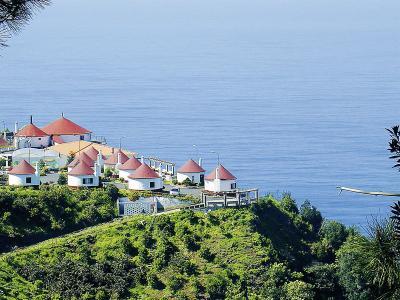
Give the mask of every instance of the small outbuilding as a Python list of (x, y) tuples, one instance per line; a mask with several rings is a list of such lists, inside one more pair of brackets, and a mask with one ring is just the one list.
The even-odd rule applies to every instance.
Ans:
[(223, 166), (220, 163), (210, 174), (205, 177), (205, 190), (208, 191), (217, 193), (220, 192), (227, 192), (232, 191), (236, 189), (236, 180), (237, 178), (229, 171)]
[(117, 169), (117, 171), (119, 167), (127, 161), (129, 160), (129, 157), (120, 149), (116, 150), (118, 151), (113, 152), (113, 153), (109, 158), (104, 161), (104, 169)]
[(99, 186), (100, 167), (96, 163), (93, 169), (82, 159), (79, 163), (68, 172), (68, 185), (72, 187), (95, 187)]
[(129, 189), (136, 190), (150, 190), (154, 191), (163, 189), (163, 179), (152, 169), (146, 164), (142, 163), (140, 167), (136, 169), (134, 173), (128, 176), (128, 181)]
[(136, 157), (131, 157), (133, 158), (130, 158), (123, 164), (119, 167), (119, 178), (121, 178), (125, 180), (128, 180), (128, 176), (134, 173), (142, 164)]
[(16, 186), (39, 186), (40, 184), (40, 176), (38, 168), (38, 166), (36, 163), (36, 168), (32, 167), (26, 160), (22, 160), (18, 165), (14, 167), (8, 172), (9, 180), (9, 185)]
[[(22, 128), (16, 132), (14, 139), (14, 144), (15, 148), (19, 149), (24, 148), (47, 148), (50, 144), (50, 136), (35, 125), (33, 124), (31, 115), (30, 123)], [(16, 125), (16, 130), (18, 129)]]
[(193, 183), (198, 184), (204, 184), (204, 177), (205, 171), (201, 166), (201, 165), (196, 162), (192, 159), (189, 159), (183, 166), (178, 169), (177, 174), (177, 180), (180, 184), (181, 183), (188, 179)]

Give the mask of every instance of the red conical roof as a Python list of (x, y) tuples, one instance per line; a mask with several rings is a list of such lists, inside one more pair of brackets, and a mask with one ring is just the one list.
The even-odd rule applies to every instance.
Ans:
[(134, 173), (128, 176), (128, 178), (135, 179), (152, 179), (161, 177), (153, 170), (147, 164), (143, 163)]
[[(91, 145), (88, 149), (83, 152), (88, 156), (94, 161), (98, 160), (97, 159), (97, 155), (98, 157), (99, 151), (97, 149), (92, 146)], [(106, 159), (104, 158), (106, 157), (102, 156), (103, 159)]]
[(123, 164), (119, 167), (119, 170), (135, 170), (139, 168), (142, 164), (141, 163), (136, 157), (133, 157), (129, 159)]
[(68, 171), (68, 175), (78, 175), (76, 176), (85, 175), (93, 175), (94, 173), (94, 171), (85, 161), (81, 160), (69, 173)]
[(41, 137), (48, 136), (48, 134), (43, 131), (39, 128), (33, 124), (32, 123), (25, 126), (20, 130), (17, 132), (15, 136), (18, 137)]
[(82, 152), (77, 156), (76, 156), (74, 160), (67, 166), (69, 167), (73, 167), (77, 166), (80, 161), (84, 161), (88, 166), (93, 167), (95, 162), (86, 154), (86, 153)]
[(236, 178), (233, 174), (228, 171), (225, 167), (220, 164), (217, 168), (213, 170), (210, 174), (205, 177), (206, 180), (212, 180), (216, 179), (216, 170), (218, 167), (219, 173), (219, 179), (224, 180), (235, 180)]
[(43, 131), (47, 133), (49, 135), (72, 135), (77, 134), (77, 135), (90, 133), (92, 132), (80, 126), (68, 119), (63, 116), (62, 117), (58, 119), (44, 127), (43, 126)]
[(114, 153), (106, 160), (105, 159), (105, 164), (112, 165), (116, 165), (118, 161), (118, 153), (121, 153), (121, 164), (124, 164), (129, 158), (128, 156), (119, 149)]
[(5, 140), (3, 139), (5, 138), (0, 137), (0, 147), (7, 147), (8, 146), (8, 142)]
[(192, 159), (189, 159), (180, 169), (179, 168), (177, 172), (182, 173), (198, 173), (205, 172), (205, 170), (197, 163)]
[(62, 144), (66, 142), (59, 136), (53, 136), (53, 138), (52, 138), (54, 142), (58, 144)]
[(22, 160), (18, 165), (14, 167), (8, 172), (9, 174), (18, 175), (28, 175), (35, 174), (36, 169), (32, 167), (26, 160)]

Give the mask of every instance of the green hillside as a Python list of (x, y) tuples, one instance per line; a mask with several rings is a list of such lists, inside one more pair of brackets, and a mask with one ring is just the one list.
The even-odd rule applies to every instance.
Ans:
[[(246, 297), (253, 299), (309, 299), (317, 294), (325, 297), (337, 293), (334, 266), (321, 263), (329, 261), (330, 244), (324, 248), (320, 234), (316, 234), (322, 221), (318, 212), (307, 203), (299, 212), (291, 197), (287, 196), (279, 202), (270, 197), (249, 208), (233, 209), (222, 209), (209, 213), (186, 211), (168, 215), (131, 217), (96, 226), (64, 237), (52, 239), (30, 247), (3, 255), (0, 259), (0, 296), (5, 299), (121, 299), (201, 299), (242, 299)], [(319, 278), (319, 286), (313, 284), (313, 277), (320, 277), (321, 267), (324, 274), (333, 275), (330, 279)], [(317, 253), (313, 248), (321, 249)]]

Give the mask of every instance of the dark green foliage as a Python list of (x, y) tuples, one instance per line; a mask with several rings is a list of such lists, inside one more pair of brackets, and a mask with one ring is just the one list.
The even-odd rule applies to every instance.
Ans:
[(32, 243), (45, 238), (68, 232), (110, 220), (115, 217), (115, 201), (107, 190), (99, 189), (87, 190), (89, 189), (76, 190), (72, 190), (65, 186), (41, 186), (40, 190), (33, 190), (21, 188), (4, 187), (0, 189), (0, 252), (5, 251), (16, 245), (24, 245)]
[(321, 226), (323, 219), (321, 213), (317, 210), (315, 206), (312, 206), (310, 202), (307, 200), (301, 205), (300, 210), (300, 214), (303, 220), (308, 223), (312, 225), (313, 230), (316, 234), (318, 232)]
[(291, 194), (289, 193), (284, 193), (282, 198), (280, 202), (280, 206), (285, 210), (288, 212), (298, 214), (299, 212), (298, 208), (294, 199), (291, 198)]
[(111, 169), (109, 168), (105, 169), (105, 170), (103, 174), (104, 174), (104, 177), (109, 178), (113, 175), (113, 173)]
[(226, 277), (222, 275), (218, 274), (217, 274), (207, 278), (205, 285), (205, 290), (208, 295), (210, 299), (224, 299), (226, 294), (227, 284)]
[(67, 178), (67, 174), (65, 172), (61, 172), (60, 174), (59, 172), (59, 177), (57, 181), (57, 184), (62, 185), (66, 185), (68, 180)]

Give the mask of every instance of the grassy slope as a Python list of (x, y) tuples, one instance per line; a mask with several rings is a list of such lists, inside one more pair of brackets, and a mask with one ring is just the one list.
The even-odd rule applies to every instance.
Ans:
[[(248, 286), (248, 294), (259, 294), (263, 283), (263, 277), (270, 265), (275, 262), (284, 261), (289, 264), (300, 261), (307, 263), (308, 246), (303, 237), (309, 235), (309, 229), (307, 224), (279, 209), (277, 204), (273, 199), (256, 208), (222, 209), (208, 214), (185, 212), (154, 217), (150, 216), (139, 216), (122, 219), (90, 228), (64, 237), (52, 239), (24, 249), (18, 250), (0, 257), (0, 299), (2, 294), (5, 299), (42, 299), (39, 295), (46, 295), (47, 291), (40, 282), (29, 282), (18, 273), (21, 267), (36, 263), (43, 266), (57, 264), (61, 259), (86, 260), (88, 256), (93, 261), (99, 262), (112, 260), (117, 257), (127, 254), (135, 265), (143, 268), (148, 272), (155, 269), (158, 278), (166, 286), (159, 289), (152, 287), (146, 282), (132, 283), (126, 297), (140, 294), (141, 298), (158, 299), (182, 295), (194, 299), (201, 294), (207, 298), (207, 293), (204, 288), (216, 276), (227, 278), (228, 294), (239, 297), (243, 294), (243, 286), (239, 283), (244, 280), (254, 283)], [(190, 263), (192, 271), (185, 271), (170, 258), (166, 259), (168, 263), (160, 267), (155, 267), (158, 254), (158, 248), (165, 237), (174, 246), (173, 257), (179, 257)], [(170, 282), (178, 275), (183, 279), (183, 286), (177, 291), (172, 288)], [(208, 248), (214, 257), (206, 260), (200, 249)], [(140, 254), (143, 248), (151, 258), (144, 262)], [(194, 237), (194, 247), (188, 246), (187, 237)]]

